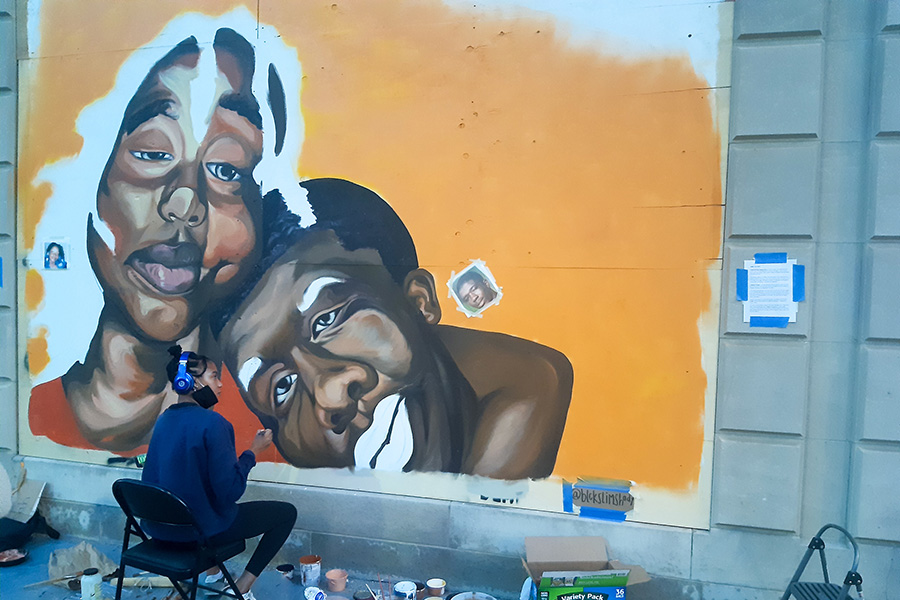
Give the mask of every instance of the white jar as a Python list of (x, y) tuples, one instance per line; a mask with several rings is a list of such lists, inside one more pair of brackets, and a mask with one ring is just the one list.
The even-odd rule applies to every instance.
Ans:
[(101, 600), (102, 596), (101, 589), (102, 577), (99, 573), (98, 569), (94, 568), (84, 570), (81, 580), (81, 600)]

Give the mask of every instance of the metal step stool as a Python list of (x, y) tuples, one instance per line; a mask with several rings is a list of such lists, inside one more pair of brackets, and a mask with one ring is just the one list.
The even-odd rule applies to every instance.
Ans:
[[(850, 591), (851, 586), (855, 587), (859, 599), (863, 598), (861, 587), (862, 577), (857, 571), (859, 559), (859, 552), (857, 543), (851, 534), (844, 528), (835, 524), (825, 524), (812, 539), (781, 600), (787, 600), (792, 596), (798, 600), (851, 600)], [(827, 567), (825, 552), (825, 543), (821, 537), (827, 529), (835, 529), (843, 533), (852, 544), (854, 555), (852, 565), (845, 578), (842, 586), (830, 582)], [(823, 572), (824, 582), (803, 582), (799, 580), (810, 559), (815, 551), (819, 552)]]

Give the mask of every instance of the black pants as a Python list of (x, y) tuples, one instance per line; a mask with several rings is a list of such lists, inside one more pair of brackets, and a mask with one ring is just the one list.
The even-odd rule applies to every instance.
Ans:
[(212, 545), (220, 545), (263, 535), (246, 568), (247, 571), (258, 577), (279, 550), (292, 530), (297, 517), (297, 510), (292, 504), (276, 501), (254, 501), (237, 504), (238, 513), (232, 525), (224, 531), (210, 538)]

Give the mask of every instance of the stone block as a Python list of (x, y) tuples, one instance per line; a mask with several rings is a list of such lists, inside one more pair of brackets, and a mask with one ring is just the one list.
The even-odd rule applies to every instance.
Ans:
[(879, 29), (889, 29), (900, 28), (900, 0), (882, 0), (884, 1), (874, 3), (878, 8), (878, 17), (877, 21)]
[(11, 164), (0, 164), (0, 236), (6, 236), (15, 237), (16, 225), (15, 209), (14, 170)]
[(827, 7), (826, 30), (829, 42), (851, 39), (870, 38), (874, 32), (873, 27), (876, 18), (877, 6), (884, 2), (860, 2), (856, 0), (836, 0), (829, 2), (820, 2)]
[(17, 74), (16, 57), (16, 42), (15, 21), (10, 18), (4, 18), (0, 17), (0, 90), (8, 90), (14, 92), (16, 89), (16, 78)]
[(297, 506), (299, 515), (296, 527), (314, 532), (410, 543), (428, 540), (431, 545), (449, 546), (449, 509), (447, 501), (366, 492), (344, 491), (323, 488), (255, 482), (251, 482), (245, 495), (246, 500), (280, 500), (290, 502)]
[(815, 211), (817, 196), (820, 143), (814, 142), (767, 143), (732, 143), (729, 153), (729, 166), (727, 190), (727, 214), (729, 235), (785, 235), (812, 236), (815, 230)]
[(814, 245), (810, 243), (791, 241), (786, 241), (779, 243), (771, 241), (732, 240), (727, 242), (725, 247), (724, 266), (723, 298), (721, 311), (724, 312), (724, 332), (729, 333), (751, 333), (778, 336), (808, 336), (810, 332), (810, 300), (799, 301), (796, 322), (788, 324), (786, 328), (770, 327), (750, 327), (750, 323), (743, 320), (743, 302), (737, 300), (736, 291), (736, 269), (744, 269), (744, 260), (754, 260), (755, 253), (778, 252), (786, 252), (788, 259), (796, 259), (798, 264), (805, 266), (805, 283), (807, 299), (811, 298), (811, 291), (815, 283)]
[(815, 282), (815, 287), (807, 289), (807, 298), (814, 299), (812, 306), (812, 340), (824, 342), (845, 342), (855, 338), (860, 294), (861, 266), (865, 250), (859, 243), (819, 243), (816, 252), (816, 272), (812, 278), (807, 271), (807, 277)]
[(734, 24), (735, 38), (750, 35), (756, 35), (822, 32), (825, 22), (825, 10), (826, 4), (818, 0), (794, 0), (788, 3), (778, 0), (755, 0), (751, 2), (735, 2)]
[(858, 418), (860, 424), (859, 437), (866, 440), (900, 441), (900, 430), (897, 426), (900, 421), (900, 377), (898, 377), (898, 365), (900, 365), (900, 347), (893, 346), (889, 347), (871, 345), (862, 347), (861, 354), (859, 381), (861, 382), (860, 391), (860, 414)]
[(17, 448), (17, 416), (16, 385), (14, 381), (7, 379), (0, 379), (0, 448)]
[(876, 41), (876, 58), (874, 62), (874, 71), (872, 75), (874, 84), (872, 103), (874, 112), (874, 133), (900, 132), (900, 103), (896, 102), (900, 95), (900, 36), (891, 35), (880, 38)]
[(841, 142), (839, 143), (823, 143), (821, 149), (820, 174), (821, 180), (819, 192), (816, 239), (821, 242), (857, 242), (868, 202), (863, 194), (865, 167), (868, 154), (868, 144), (861, 142)]
[[(690, 535), (687, 529), (632, 523), (617, 523), (579, 518), (573, 515), (563, 515), (454, 502), (451, 506), (451, 547), (467, 551), (524, 556), (524, 536), (602, 536), (608, 541), (614, 557), (628, 564), (639, 564), (656, 575), (686, 579), (690, 577)], [(509, 536), (509, 531), (518, 531), (521, 535)]]
[(846, 440), (851, 433), (851, 424), (854, 418), (854, 404), (851, 399), (856, 395), (856, 380), (853, 365), (857, 362), (858, 354), (856, 341), (836, 342), (814, 342), (810, 344), (809, 392), (807, 402), (805, 437), (809, 439), (829, 439)]
[(718, 398), (716, 410), (716, 425), (719, 430), (734, 430), (802, 434), (804, 429), (809, 360), (809, 344), (805, 342), (787, 341), (728, 340), (721, 341), (719, 359)]
[(0, 307), (0, 378), (16, 381), (16, 319), (14, 309), (7, 307)]
[(900, 171), (897, 167), (900, 162), (900, 141), (892, 140), (879, 140), (872, 143), (871, 148), (869, 172), (872, 208), (870, 212), (869, 227), (869, 234), (874, 237), (889, 236), (900, 236)]
[[(783, 592), (804, 552), (808, 541), (793, 535), (777, 533), (735, 529), (712, 528), (708, 531), (695, 530), (693, 536), (692, 579), (707, 582), (726, 582), (731, 585), (757, 588), (768, 583)], [(770, 598), (778, 598), (777, 593)]]
[(799, 528), (803, 453), (800, 440), (771, 436), (750, 439), (719, 433), (716, 442), (716, 465), (713, 482), (712, 522), (718, 525), (740, 526), (793, 532)]
[(850, 530), (859, 538), (883, 541), (900, 542), (900, 504), (897, 500), (897, 483), (900, 479), (900, 451), (894, 448), (870, 447), (861, 443), (855, 449), (853, 459), (853, 474), (850, 487)]
[(730, 135), (734, 138), (745, 136), (790, 135), (820, 136), (823, 78), (823, 43), (819, 40), (806, 40), (801, 42), (785, 41), (774, 44), (751, 44), (735, 46), (733, 50), (731, 123)]
[[(9, 127), (5, 126), (0, 128), (0, 163), (8, 163), (15, 164), (16, 156), (16, 132), (15, 127)], [(0, 123), (16, 123), (16, 98), (14, 94), (10, 92), (0, 91)]]
[(824, 98), (823, 113), (823, 139), (830, 142), (859, 141), (867, 139), (869, 131), (869, 96), (865, 91), (869, 88), (870, 66), (872, 59), (872, 42), (867, 38), (844, 40), (832, 40), (830, 34), (825, 53)]
[(900, 313), (897, 309), (897, 300), (900, 296), (900, 279), (897, 275), (900, 271), (900, 244), (892, 243), (888, 244), (871, 244), (868, 250), (867, 264), (868, 268), (867, 279), (869, 283), (867, 338), (900, 339)]
[(827, 440), (811, 439), (806, 441), (803, 471), (803, 489), (800, 536), (811, 538), (824, 523), (844, 523), (847, 506), (846, 486), (850, 475), (850, 442), (842, 440)]
[[(0, 307), (14, 308), (16, 299), (15, 246), (16, 246), (14, 238), (3, 236), (0, 239)], [(15, 346), (15, 339), (9, 341)]]

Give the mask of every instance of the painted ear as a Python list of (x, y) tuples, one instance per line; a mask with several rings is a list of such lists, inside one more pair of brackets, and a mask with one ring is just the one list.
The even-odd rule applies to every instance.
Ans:
[(441, 319), (441, 309), (436, 293), (434, 278), (426, 269), (415, 269), (405, 276), (404, 287), (407, 297), (422, 314), (429, 325), (436, 325)]

